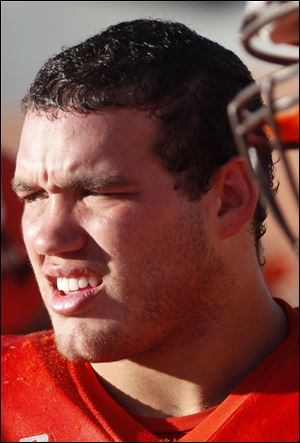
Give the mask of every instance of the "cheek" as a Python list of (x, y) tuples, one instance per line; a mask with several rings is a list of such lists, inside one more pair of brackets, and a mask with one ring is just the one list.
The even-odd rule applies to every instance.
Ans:
[(25, 212), (22, 217), (22, 221), (21, 225), (24, 242), (29, 254), (33, 252), (33, 248), (34, 240), (35, 239), (38, 232), (39, 228), (37, 223), (33, 223), (26, 215)]
[(111, 254), (127, 254), (129, 246), (132, 249), (136, 243), (137, 246), (142, 241), (142, 237), (146, 236), (147, 228), (147, 218), (145, 210), (132, 206), (114, 207), (101, 218), (94, 216), (89, 220), (88, 228), (89, 234), (93, 237), (94, 241)]

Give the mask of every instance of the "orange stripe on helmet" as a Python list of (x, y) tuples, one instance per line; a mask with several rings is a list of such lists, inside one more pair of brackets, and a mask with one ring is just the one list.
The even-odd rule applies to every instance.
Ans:
[[(275, 115), (275, 120), (281, 142), (299, 142), (299, 109), (293, 109), (293, 110)], [(265, 133), (270, 140), (274, 139), (273, 129), (268, 125), (264, 125), (263, 129)]]
[(275, 116), (275, 120), (280, 134), (280, 138), (283, 142), (287, 141), (288, 142), (299, 142), (299, 109), (294, 110), (288, 113), (282, 113)]

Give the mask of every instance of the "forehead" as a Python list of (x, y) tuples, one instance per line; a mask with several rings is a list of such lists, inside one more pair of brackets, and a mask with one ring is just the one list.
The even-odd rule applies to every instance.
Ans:
[(87, 114), (74, 114), (62, 112), (56, 118), (30, 113), (25, 117), (17, 159), (16, 174), (28, 170), (37, 172), (41, 169), (76, 172), (83, 168), (109, 165), (118, 168), (134, 168), (153, 157), (153, 147), (158, 139), (159, 133), (158, 123), (150, 118), (146, 113), (137, 110), (113, 108)]

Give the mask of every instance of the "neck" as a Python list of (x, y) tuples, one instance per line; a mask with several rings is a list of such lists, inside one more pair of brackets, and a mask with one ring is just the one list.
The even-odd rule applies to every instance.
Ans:
[(99, 376), (102, 383), (115, 400), (129, 412), (150, 417), (182, 416), (195, 413), (220, 403), (262, 359), (272, 351), (283, 339), (287, 332), (286, 318), (282, 310), (270, 297), (264, 289), (254, 297), (255, 291), (245, 297), (241, 294), (237, 303), (224, 313), (218, 322), (214, 322), (206, 333), (196, 337), (194, 333), (189, 336), (188, 330), (184, 340), (181, 336), (180, 343), (175, 346), (169, 342), (169, 346), (165, 343), (164, 349), (151, 349), (129, 359), (106, 363), (92, 363), (93, 368)]

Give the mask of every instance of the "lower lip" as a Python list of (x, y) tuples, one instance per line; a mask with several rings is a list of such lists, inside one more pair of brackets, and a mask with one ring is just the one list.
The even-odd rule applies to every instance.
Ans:
[(96, 287), (85, 289), (77, 291), (73, 291), (63, 295), (56, 289), (54, 289), (51, 295), (50, 300), (50, 305), (53, 311), (58, 314), (69, 316), (76, 314), (85, 307), (94, 299), (99, 295), (99, 292), (102, 286), (102, 283)]

